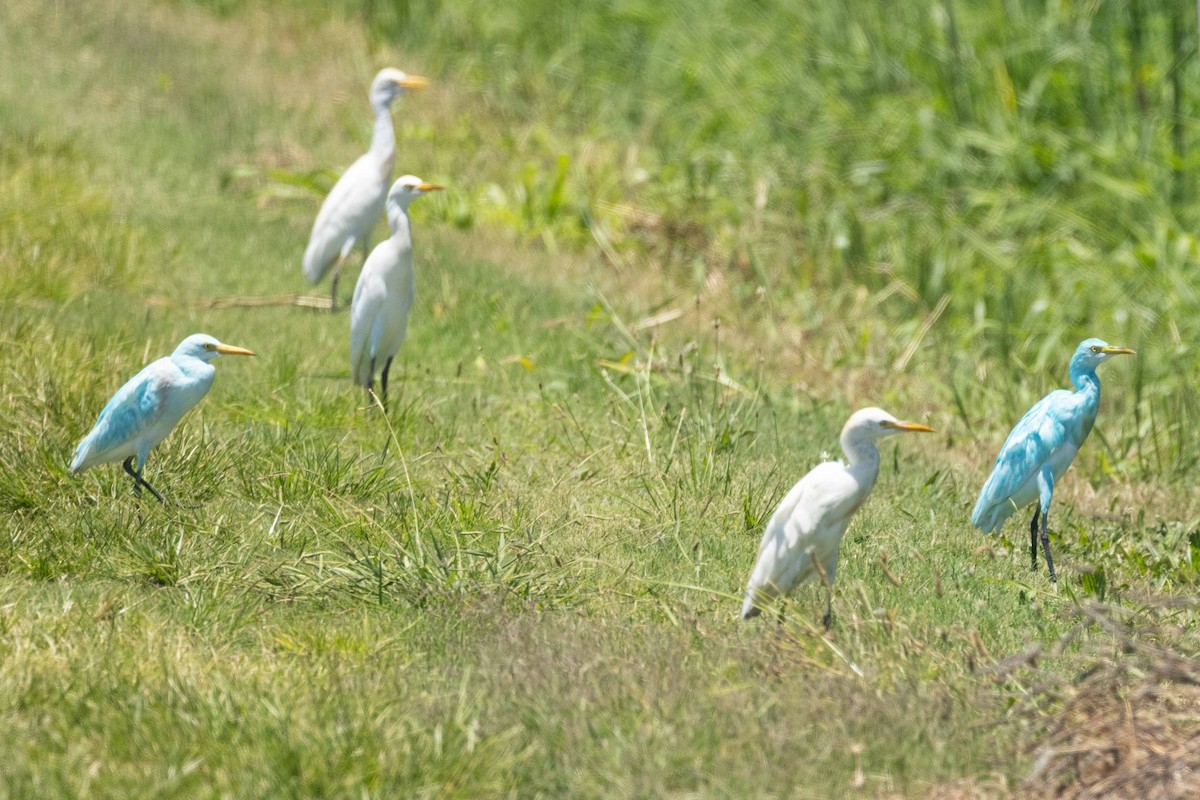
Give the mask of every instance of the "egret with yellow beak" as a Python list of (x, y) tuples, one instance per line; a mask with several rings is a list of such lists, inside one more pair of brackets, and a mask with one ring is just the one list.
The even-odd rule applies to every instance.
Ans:
[(419, 197), (444, 187), (422, 181), (417, 176), (407, 175), (397, 180), (390, 190), (387, 200), (387, 216), (392, 235), (373, 250), (365, 263), (356, 285), (351, 308), (351, 369), (354, 382), (369, 390), (373, 387), (374, 376), (381, 367), (382, 400), (386, 403), (389, 369), (406, 336), (407, 322), (415, 297), (415, 277), (413, 265), (411, 222), (408, 212), (409, 205)]
[(1032, 568), (1036, 570), (1040, 519), (1040, 538), (1051, 582), (1056, 582), (1057, 578), (1049, 547), (1047, 519), (1055, 485), (1065, 473), (1093, 427), (1100, 402), (1100, 382), (1096, 372), (1098, 366), (1115, 355), (1135, 355), (1135, 350), (1109, 345), (1100, 339), (1090, 338), (1080, 343), (1070, 363), (1069, 374), (1076, 391), (1056, 390), (1034, 405), (1021, 419), (1010, 433), (980, 494), (971, 517), (971, 523), (986, 533), (999, 532), (1008, 517), (1037, 499), (1030, 530)]
[(760, 545), (758, 558), (748, 584), (741, 615), (744, 620), (757, 616), (768, 603), (792, 591), (797, 585), (819, 579), (827, 588), (823, 625), (828, 628), (831, 621), (832, 588), (837, 570), (840, 542), (854, 513), (868, 498), (878, 475), (880, 458), (876, 440), (904, 432), (933, 432), (923, 424), (901, 421), (879, 408), (866, 408), (855, 412), (846, 423), (839, 440), (847, 461), (827, 461), (812, 469), (789, 491), (770, 518)]
[(354, 162), (339, 179), (325, 200), (316, 218), (303, 259), (303, 270), (310, 284), (318, 283), (333, 267), (331, 294), (331, 308), (336, 307), (338, 278), (344, 261), (358, 244), (369, 250), (370, 235), (385, 209), (385, 200), (393, 173), (395, 150), (394, 130), (391, 115), (391, 105), (407, 89), (419, 89), (428, 85), (426, 78), (408, 74), (393, 68), (386, 68), (377, 73), (370, 90), (370, 100), (375, 116), (372, 139), (368, 151)]
[(206, 395), (214, 381), (215, 369), (210, 362), (220, 355), (255, 355), (248, 349), (224, 344), (207, 334), (194, 334), (182, 341), (171, 355), (152, 362), (119, 389), (101, 412), (93, 428), (77, 447), (70, 468), (75, 475), (93, 466), (123, 460), (123, 468), (134, 480), (137, 493), (144, 485), (159, 502), (164, 502), (162, 495), (142, 478), (143, 469), (151, 449), (164, 440), (186, 413)]

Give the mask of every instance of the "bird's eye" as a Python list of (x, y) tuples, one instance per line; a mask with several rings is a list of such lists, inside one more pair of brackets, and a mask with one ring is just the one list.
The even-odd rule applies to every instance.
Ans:
[(211, 351), (215, 350), (217, 346), (211, 343), (205, 343), (203, 346), (205, 350)]
[(1101, 351), (1101, 347), (1097, 346), (1092, 346), (1090, 350), (1094, 353), (1100, 353)]

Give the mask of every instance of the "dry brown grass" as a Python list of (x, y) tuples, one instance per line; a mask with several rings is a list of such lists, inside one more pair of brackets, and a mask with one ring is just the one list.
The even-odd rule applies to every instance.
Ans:
[[(1180, 800), (1200, 797), (1200, 666), (1195, 635), (1170, 621), (1179, 608), (1158, 605), (1136, 619), (1125, 609), (1094, 604), (1083, 609), (1083, 621), (1052, 647), (1033, 646), (1026, 652), (1002, 660), (986, 672), (1004, 678), (1033, 679), (1013, 719), (1032, 725), (1032, 767), (1018, 786), (1011, 786), (1002, 774), (968, 777), (934, 787), (926, 797), (937, 800), (1065, 799)], [(1089, 642), (1083, 655), (1069, 656), (1078, 661), (1073, 679), (1039, 668), (1040, 661), (1063, 658), (1083, 639)]]
[[(1094, 604), (1084, 609), (1085, 621), (1050, 651), (1067, 649), (1070, 642), (1089, 633), (1100, 633), (1086, 655), (1082, 656), (1074, 680), (1046, 677), (1030, 691), (1032, 716), (1047, 727), (1037, 739), (1033, 767), (1016, 796), (1023, 798), (1137, 798), (1141, 800), (1179, 800), (1200, 796), (1200, 670), (1195, 633), (1180, 629), (1170, 618), (1178, 609), (1158, 606), (1135, 618), (1128, 610)], [(1039, 709), (1053, 709), (1045, 718)], [(1036, 653), (1029, 660), (1036, 665)]]

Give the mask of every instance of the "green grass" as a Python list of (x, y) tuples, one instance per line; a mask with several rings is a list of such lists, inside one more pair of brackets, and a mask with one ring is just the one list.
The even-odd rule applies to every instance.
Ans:
[[(296, 24), (337, 31), (337, 60), (359, 50), (434, 75), (438, 99), (415, 102), (401, 122), (405, 153), (458, 190), (426, 208), (432, 220), (475, 229), (505, 228), (555, 254), (583, 249), (626, 277), (653, 270), (683, 296), (696, 294), (742, 324), (749, 341), (784, 352), (798, 372), (820, 367), (920, 365), (953, 378), (934, 387), (937, 402), (960, 408), (959, 431), (974, 434), (992, 407), (1028, 404), (1063, 374), (1063, 353), (1094, 334), (1141, 350), (1134, 392), (1114, 397), (1115, 419), (1131, 421), (1111, 438), (1123, 465), (1143, 479), (1191, 474), (1200, 448), (1192, 397), (1200, 300), (1195, 290), (1200, 200), (1196, 94), (1184, 91), (1200, 81), (1191, 4), (986, 2), (925, 0), (883, 13), (855, 4), (730, 3), (725, 0), (682, 0), (672, 5), (598, 1), (581, 8), (536, 1), (480, 13), (468, 2), (273, 3), (268, 0), (196, 0), (229, 22), (285, 10)], [(312, 125), (266, 157), (240, 163), (238, 175), (259, 175), (263, 201), (296, 195), (286, 179), (332, 164), (307, 149), (348, 125), (344, 115), (333, 125)], [(304, 114), (324, 117), (321, 98), (333, 91), (358, 94), (372, 67), (356, 62), (357, 82), (320, 83)], [(804, 336), (817, 338), (819, 352), (793, 352)]]
[[(694, 53), (754, 51), (752, 28), (719, 32), (732, 7), (701, 3), (688, 30), (650, 12), (604, 6), (538, 27), (516, 10), (491, 19), (445, 3), (388, 50), (353, 14), (282, 5), (97, 3), (78, 14), (19, 0), (0, 10), (0, 424), (0, 753), (3, 796), (768, 797), (925, 796), (935, 784), (997, 772), (1019, 781), (1039, 722), (1005, 717), (1029, 687), (980, 673), (982, 665), (1073, 629), (1076, 603), (1100, 595), (1137, 609), (1145, 597), (1195, 594), (1200, 509), (1187, 475), (1195, 457), (1187, 367), (1194, 365), (1188, 193), (1169, 211), (1144, 203), (1125, 228), (1102, 172), (1069, 208), (1042, 182), (1015, 188), (996, 177), (996, 203), (970, 202), (939, 224), (947, 193), (1005, 165), (979, 155), (980, 66), (963, 66), (961, 80), (867, 56), (873, 42), (920, 59), (921, 16), (863, 30), (863, 50), (799, 61), (779, 75), (772, 109), (724, 103), (725, 122), (698, 116), (715, 84), (731, 98), (755, 79), (727, 59), (692, 75), (693, 93), (672, 104)], [(362, 87), (376, 65), (394, 62), (438, 80), (400, 105), (401, 169), (452, 185), (446, 197), (418, 204), (418, 302), (386, 419), (348, 382), (348, 317), (294, 308), (207, 308), (211, 298), (305, 292), (298, 263), (319, 197), (303, 188), (349, 162), (367, 139)], [(832, 638), (816, 635), (819, 592), (799, 591), (786, 625), (737, 623), (738, 599), (767, 516), (788, 486), (829, 451), (849, 409), (871, 402), (932, 423), (941, 434), (886, 444), (881, 482), (844, 541)], [(1062, 378), (1073, 338), (1086, 331), (1143, 348), (1137, 362), (1106, 368), (1103, 417), (1054, 511), (1059, 589), (1029, 570), (1019, 529), (985, 547), (965, 519), (996, 444), (1027, 402)], [(199, 329), (261, 353), (257, 360), (221, 359), (212, 394), (152, 456), (146, 476), (176, 503), (138, 506), (118, 466), (69, 476), (68, 455), (119, 382)], [(761, 52), (855, 36), (832, 15), (784, 27), (769, 4), (755, 23), (778, 33)], [(787, 201), (755, 223), (746, 198), (728, 192), (761, 172)], [(1055, 282), (1084, 265), (1095, 289), (1085, 310), (1030, 305), (1079, 287)], [(1030, 147), (1065, 122), (1032, 110), (999, 132)], [(633, 200), (667, 220), (642, 240), (604, 207)], [(651, 183), (635, 193), (621, 172), (630, 142), (649, 147)], [(874, 140), (904, 177), (901, 203), (865, 161)], [(1046, 234), (1049, 207), (1113, 246)], [(906, 148), (922, 123), (920, 94), (933, 93), (928, 151)], [(595, 231), (609, 234), (619, 265), (595, 257)], [(962, 119), (947, 123), (946, 92), (960, 84)], [(1038, 57), (1004, 41), (1031, 81)], [(1066, 158), (1087, 126), (1081, 120), (1053, 154)], [(847, 255), (833, 246), (839, 224), (857, 230)], [(1049, 80), (1047, 108), (1064, 107), (1067, 88)], [(952, 298), (925, 335), (918, 328), (946, 292)], [(814, 79), (847, 85), (843, 109)], [(637, 322), (675, 308), (684, 316), (654, 327)], [(1124, 116), (1096, 121), (1121, 142)], [(1145, 147), (1160, 155), (1162, 130), (1152, 125)], [(619, 56), (640, 51), (664, 74)], [(1064, 675), (1071, 665), (1048, 656), (1041, 667)], [(602, 89), (615, 100), (588, 122)], [(502, 70), (503, 41), (522, 45)], [(1114, 247), (1129, 259), (1099, 270)], [(906, 366), (890, 367), (920, 335)], [(851, 789), (859, 756), (866, 785)]]

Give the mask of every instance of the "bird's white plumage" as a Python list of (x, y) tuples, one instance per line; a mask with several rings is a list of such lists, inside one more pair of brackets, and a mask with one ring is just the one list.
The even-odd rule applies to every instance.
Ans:
[(410, 243), (406, 249), (393, 238), (381, 242), (371, 253), (358, 280), (352, 301), (351, 320), (351, 364), (354, 383), (367, 388), (372, 383), (374, 367), (395, 356), (405, 339), (409, 314), (415, 298), (415, 282)]
[(743, 615), (756, 606), (788, 593), (800, 584), (819, 579), (818, 562), (831, 583), (835, 579), (840, 541), (854, 512), (870, 490), (875, 475), (862, 471), (856, 476), (843, 462), (827, 462), (817, 466), (802, 478), (787, 494), (768, 522), (761, 542), (757, 561), (749, 581)]
[(391, 236), (376, 247), (367, 259), (356, 285), (351, 307), (351, 364), (352, 378), (357, 385), (370, 388), (374, 379), (374, 373), (397, 354), (405, 338), (408, 320), (415, 296), (415, 277), (413, 265), (413, 245), (408, 207), (416, 199), (426, 193), (440, 188), (407, 174), (397, 180), (388, 193), (387, 213)]
[(825, 462), (814, 468), (792, 487), (768, 521), (759, 549), (757, 560), (747, 586), (742, 612), (742, 618), (752, 617), (773, 600), (791, 591), (799, 584), (820, 579), (821, 573), (831, 586), (836, 576), (840, 542), (854, 513), (868, 497), (878, 475), (879, 454), (874, 442), (878, 438), (906, 431), (930, 430), (924, 426), (901, 422), (878, 408), (867, 408), (854, 413), (844, 426), (840, 439), (847, 460)]
[(318, 283), (339, 259), (347, 257), (356, 245), (366, 245), (385, 208), (385, 200), (394, 165), (395, 145), (391, 106), (405, 88), (420, 85), (424, 80), (388, 67), (378, 73), (372, 83), (370, 99), (375, 116), (371, 145), (367, 152), (358, 158), (339, 179), (323, 203), (314, 223), (303, 259), (303, 270), (310, 283)]
[(392, 169), (392, 161), (389, 155), (385, 162), (369, 151), (359, 158), (339, 179), (322, 205), (314, 224), (303, 259), (304, 273), (309, 282), (314, 284), (320, 281), (339, 258), (347, 257), (357, 244), (365, 241), (383, 213), (388, 180)]

